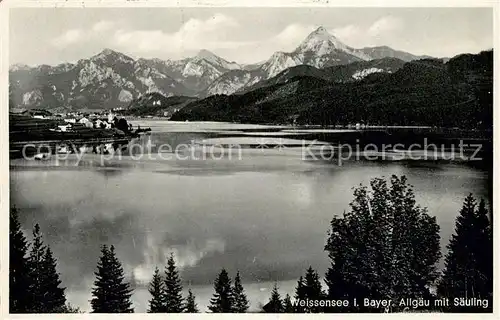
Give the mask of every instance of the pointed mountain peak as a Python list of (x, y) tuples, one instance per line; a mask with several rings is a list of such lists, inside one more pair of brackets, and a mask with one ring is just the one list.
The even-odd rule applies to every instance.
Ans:
[(345, 51), (349, 48), (343, 43), (337, 39), (334, 35), (330, 34), (326, 28), (321, 26), (315, 30), (308, 35), (295, 51), (301, 53), (308, 52), (312, 51), (319, 55), (322, 55), (330, 53), (334, 50), (340, 50)]
[(325, 41), (329, 40), (338, 41), (335, 36), (328, 32), (328, 31), (325, 27), (321, 26), (320, 26), (308, 35), (305, 40), (307, 41), (307, 40), (311, 41), (313, 39), (325, 40)]
[(106, 55), (110, 55), (114, 53), (118, 53), (117, 52), (111, 49), (107, 48), (103, 49), (101, 52), (101, 54)]
[(214, 65), (230, 70), (237, 69), (241, 69), (241, 66), (234, 62), (230, 62), (223, 58), (215, 54), (210, 51), (203, 49), (201, 49), (194, 58), (196, 60), (201, 61), (199, 60), (204, 60)]
[(322, 26), (318, 27), (315, 31), (311, 32), (314, 34), (329, 34), (327, 30)]
[(219, 58), (219, 57), (210, 51), (203, 49), (197, 53), (196, 57), (200, 58), (211, 59), (215, 58)]
[(101, 52), (96, 55), (97, 56), (103, 57), (107, 56), (111, 56), (124, 55), (118, 52), (108, 48), (104, 48)]
[(93, 60), (99, 60), (116, 59), (125, 62), (130, 62), (134, 60), (130, 57), (122, 53), (113, 50), (108, 48), (106, 48), (102, 50), (102, 51), (91, 58)]

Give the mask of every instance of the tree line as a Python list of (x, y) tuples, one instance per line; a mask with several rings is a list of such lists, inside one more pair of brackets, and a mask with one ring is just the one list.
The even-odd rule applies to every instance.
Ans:
[[(324, 277), (324, 287), (318, 273), (310, 266), (298, 280), (293, 301), (288, 293), (282, 298), (276, 281), (267, 304), (261, 307), (261, 312), (278, 313), (352, 312), (391, 312), (412, 311), (412, 305), (397, 303), (405, 300), (424, 301), (446, 298), (451, 302), (445, 305), (420, 305), (418, 310), (453, 312), (491, 312), (493, 299), (493, 253), (492, 226), (484, 200), (477, 201), (471, 193), (466, 197), (455, 223), (455, 229), (447, 247), (444, 269), (440, 272), (437, 265), (441, 257), (439, 227), (435, 218), (416, 203), (414, 193), (405, 176), (392, 176), (389, 181), (379, 178), (372, 179), (369, 186), (360, 186), (354, 189), (350, 210), (332, 219), (325, 248), (331, 264)], [(17, 211), (14, 207), (10, 213), (10, 313), (25, 313), (78, 312), (66, 303), (65, 293), (56, 270), (56, 261), (49, 247), (44, 244), (38, 224), (33, 228), (33, 239), (29, 244), (21, 230)], [(96, 270), (91, 303), (92, 313), (128, 313), (134, 311), (131, 300), (132, 290), (125, 279), (123, 269), (116, 255), (114, 246), (103, 245)], [(163, 272), (157, 267), (148, 288), (151, 297), (147, 311), (151, 313), (195, 313), (200, 311), (191, 288), (184, 298), (182, 280), (172, 253)], [(250, 308), (239, 271), (232, 280), (223, 267), (214, 282), (214, 291), (207, 310), (214, 313), (245, 313)], [(488, 306), (481, 305), (467, 306), (453, 304), (453, 298), (479, 299), (488, 301)], [(364, 298), (396, 301), (392, 305), (382, 308), (361, 303)], [(312, 303), (299, 304), (298, 301), (351, 301), (348, 305), (325, 306)], [(356, 299), (358, 304), (352, 303)]]
[(56, 261), (50, 248), (43, 243), (42, 235), (38, 223), (34, 227), (32, 232), (33, 240), (29, 243), (21, 230), (21, 226), (18, 219), (18, 211), (15, 207), (10, 209), (9, 246), (9, 309), (11, 313), (61, 313), (74, 311), (75, 309), (66, 303), (65, 288), (61, 287), (61, 281), (56, 270)]

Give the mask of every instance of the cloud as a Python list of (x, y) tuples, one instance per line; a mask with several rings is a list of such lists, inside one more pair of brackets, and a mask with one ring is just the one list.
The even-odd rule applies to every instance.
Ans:
[(52, 40), (52, 45), (53, 45), (60, 48), (65, 47), (68, 45), (78, 42), (83, 37), (84, 33), (81, 29), (70, 29), (61, 35), (57, 37)]
[(369, 27), (368, 32), (371, 36), (375, 36), (394, 31), (399, 29), (402, 27), (403, 23), (400, 19), (390, 16), (385, 16), (387, 17), (383, 17), (376, 21)]
[(116, 46), (124, 50), (135, 51), (141, 53), (155, 53), (160, 52), (178, 55), (188, 51), (197, 51), (201, 49), (206, 49), (210, 50), (235, 48), (245, 44), (240, 41), (235, 41), (230, 39), (231, 31), (239, 26), (238, 22), (234, 19), (225, 15), (217, 13), (205, 20), (192, 18), (186, 21), (177, 31), (170, 33), (165, 32), (161, 30), (129, 30), (125, 28), (119, 29), (115, 32), (111, 41)]
[(194, 267), (205, 257), (218, 253), (224, 253), (226, 245), (224, 241), (218, 238), (200, 239), (194, 239), (190, 238), (185, 244), (179, 244), (163, 246), (154, 239), (149, 233), (146, 237), (145, 245), (142, 251), (144, 254), (144, 262), (138, 265), (134, 266), (132, 271), (135, 279), (139, 284), (147, 284), (150, 280), (155, 268), (167, 265), (167, 260), (172, 252), (176, 261), (176, 265), (180, 271), (190, 267)]
[(103, 20), (96, 23), (90, 28), (86, 30), (80, 29), (71, 29), (63, 33), (52, 40), (51, 43), (55, 48), (62, 49), (68, 47), (69, 45), (73, 46), (76, 44), (84, 45), (86, 43), (90, 41), (95, 41), (100, 39), (105, 38), (106, 32), (110, 30), (114, 27), (115, 23), (110, 21)]
[(365, 31), (361, 28), (355, 25), (346, 25), (346, 26), (335, 28), (331, 30), (332, 35), (333, 34), (340, 39), (346, 41), (348, 41), (354, 38), (358, 38), (363, 35)]
[[(133, 56), (148, 58), (156, 57), (166, 59), (180, 59), (194, 54), (201, 49), (207, 49), (228, 59), (238, 61), (242, 63), (252, 63), (268, 59), (276, 51), (292, 52), (308, 34), (319, 26), (309, 23), (290, 23), (278, 31), (265, 37), (250, 41), (241, 37), (247, 27), (231, 16), (219, 13), (215, 13), (207, 18), (189, 18), (175, 30), (167, 31), (159, 28), (153, 29), (136, 29), (122, 21), (100, 20), (87, 29), (73, 29), (65, 32), (54, 39), (51, 44), (59, 49), (70, 49), (84, 51), (89, 47), (109, 47)], [(328, 30), (349, 46), (358, 47), (377, 45), (390, 43), (391, 37), (402, 29), (404, 23), (400, 19), (390, 16), (383, 16), (367, 25), (351, 24), (332, 28)]]
[(110, 21), (102, 20), (104, 21), (100, 21), (93, 25), (92, 30), (92, 31), (96, 32), (100, 32), (107, 31), (111, 29), (112, 29), (115, 24), (114, 22)]
[(358, 47), (380, 45), (386, 45), (391, 42), (391, 37), (402, 30), (404, 24), (402, 20), (391, 16), (384, 16), (375, 21), (371, 24), (364, 27), (359, 25), (351, 24), (335, 28), (331, 30), (332, 33), (347, 44), (354, 47)]
[(276, 43), (283, 45), (287, 45), (296, 46), (316, 28), (312, 25), (295, 24), (291, 24), (287, 26), (279, 33), (270, 40), (271, 42)]
[(192, 18), (188, 20), (175, 31), (170, 33), (159, 29), (133, 30), (128, 26), (113, 21), (103, 20), (96, 23), (88, 29), (75, 29), (69, 30), (54, 39), (51, 44), (59, 49), (78, 43), (81, 47), (89, 44), (101, 43), (106, 47), (112, 47), (130, 53), (149, 55), (165, 53), (180, 57), (187, 51), (197, 51), (203, 48), (209, 50), (238, 48), (244, 42), (231, 39), (234, 29), (239, 26), (238, 21), (226, 15), (217, 13), (206, 19), (198, 19)]
[[(390, 35), (402, 28), (403, 24), (401, 20), (391, 16), (384, 16), (375, 21), (371, 24), (367, 26), (363, 26), (352, 24), (337, 27), (327, 30), (348, 45), (355, 47), (359, 47), (371, 45), (375, 45), (387, 40)], [(294, 50), (307, 35), (318, 27), (317, 25), (307, 24), (301, 24), (295, 23), (287, 26), (280, 32), (274, 36), (264, 41), (264, 43), (258, 45), (259, 48), (266, 48), (270, 55), (276, 50), (289, 51)]]
[(260, 61), (267, 60), (274, 52), (279, 51), (289, 52), (294, 50), (317, 26), (310, 24), (304, 24), (294, 23), (286, 26), (279, 32), (264, 39), (260, 39), (254, 42), (240, 43), (240, 45), (245, 46), (245, 50), (241, 50), (238, 56), (233, 57), (233, 60), (248, 62), (253, 63)]

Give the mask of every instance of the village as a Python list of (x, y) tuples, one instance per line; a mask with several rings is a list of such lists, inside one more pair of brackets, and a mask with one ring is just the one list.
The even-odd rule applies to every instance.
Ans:
[[(135, 129), (125, 118), (121, 117), (113, 110), (92, 113), (72, 112), (54, 114), (44, 109), (32, 109), (19, 113), (9, 113), (9, 131), (11, 156), (19, 155), (28, 145), (35, 145), (34, 160), (44, 160), (50, 158), (51, 154), (58, 153), (88, 153), (107, 154), (112, 153), (119, 149), (125, 148), (129, 140), (144, 133), (149, 134), (150, 128), (142, 129), (138, 125)], [(41, 153), (40, 146), (44, 146), (45, 150)]]
[[(30, 109), (19, 114), (21, 115), (28, 116), (35, 119), (59, 120), (65, 122), (58, 125), (58, 131), (71, 131), (75, 127), (79, 127), (83, 126), (88, 128), (101, 129), (110, 129), (114, 127), (116, 121), (118, 120), (117, 115), (113, 110), (89, 113), (80, 112), (56, 113), (55, 114), (45, 109)], [(133, 128), (130, 124), (129, 129)]]

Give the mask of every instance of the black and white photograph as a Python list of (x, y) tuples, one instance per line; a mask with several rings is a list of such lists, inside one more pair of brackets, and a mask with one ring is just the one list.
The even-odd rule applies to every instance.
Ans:
[(9, 150), (4, 183), (8, 190), (2, 205), (9, 211), (9, 238), (3, 233), (8, 271), (8, 313), (13, 314), (71, 313), (247, 313), (257, 314), (328, 313), (494, 313), (494, 305), (494, 187), (493, 129), (495, 30), (494, 17), (498, 15), (498, 2), (480, 6), (399, 7), (291, 6), (286, 7), (232, 6), (84, 6), (46, 5), (39, 7), (8, 6), (5, 0), (0, 5), (8, 15), (8, 39), (2, 49), (8, 50), (2, 112)]

